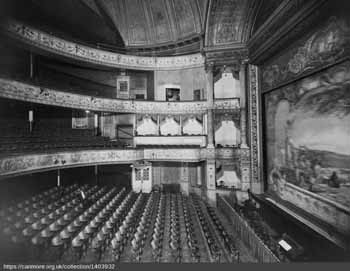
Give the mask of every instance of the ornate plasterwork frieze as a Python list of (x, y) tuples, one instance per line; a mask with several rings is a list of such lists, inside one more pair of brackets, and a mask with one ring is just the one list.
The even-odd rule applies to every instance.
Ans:
[(259, 179), (260, 174), (259, 169), (259, 130), (258, 126), (259, 124), (258, 91), (258, 67), (251, 65), (249, 65), (249, 83), (250, 81), (249, 90), (249, 116), (250, 138), (250, 142), (251, 176), (251, 183), (259, 183)]
[(200, 54), (194, 54), (181, 56), (167, 57), (145, 57), (115, 53), (94, 48), (72, 42), (55, 36), (13, 20), (7, 20), (0, 25), (1, 30), (12, 37), (25, 43), (40, 49), (46, 51), (63, 56), (87, 62), (111, 67), (115, 67), (127, 69), (150, 70), (173, 70), (200, 67), (204, 67), (204, 57)]
[(214, 102), (214, 109), (217, 110), (231, 110), (235, 111), (235, 109), (239, 109), (240, 107), (240, 102), (239, 98), (235, 98), (237, 99), (216, 99)]
[(206, 66), (210, 65), (218, 67), (227, 66), (231, 67), (231, 70), (238, 72), (240, 68), (241, 62), (248, 58), (248, 51), (245, 43), (241, 43), (233, 46), (223, 46), (208, 47), (204, 48)]
[(298, 78), (319, 68), (332, 64), (346, 56), (348, 52), (350, 41), (350, 25), (346, 22), (345, 18), (339, 18), (332, 16), (323, 26), (316, 31), (308, 35), (307, 39), (303, 41), (300, 45), (292, 48), (285, 52), (280, 56), (275, 58), (267, 64), (263, 66), (262, 83), (262, 90), (264, 91), (269, 90), (289, 81)]
[(140, 160), (155, 161), (175, 161), (196, 162), (211, 159), (231, 159), (235, 160), (240, 159), (240, 153), (238, 149), (230, 148), (213, 149), (201, 148), (197, 148), (179, 149), (175, 148), (170, 150), (168, 148), (164, 149), (157, 148), (155, 149), (120, 149), (98, 150), (72, 151), (36, 154), (25, 154), (0, 158), (0, 178), (13, 175), (53, 169), (64, 167), (72, 167), (93, 165), (100, 164), (125, 163), (133, 163)]
[[(36, 86), (26, 83), (0, 78), (0, 97), (5, 98), (51, 105), (79, 109), (109, 112), (134, 113), (152, 114), (157, 113), (162, 114), (201, 114), (206, 112), (208, 108), (208, 105), (206, 101), (186, 102), (173, 102), (151, 101), (139, 101), (101, 98), (59, 91), (52, 89)], [(225, 109), (232, 109), (239, 108), (239, 99), (226, 99), (221, 101), (220, 100), (215, 103), (216, 108)]]

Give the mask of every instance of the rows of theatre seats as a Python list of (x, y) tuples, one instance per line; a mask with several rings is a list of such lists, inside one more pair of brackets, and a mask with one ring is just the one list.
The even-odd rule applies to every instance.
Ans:
[(246, 201), (243, 206), (237, 205), (233, 206), (240, 216), (243, 217), (262, 241), (280, 260), (284, 260), (285, 256), (282, 251), (281, 251), (277, 242), (273, 237), (269, 228), (267, 224), (265, 223), (263, 218), (255, 207), (250, 201)]
[(4, 126), (0, 134), (0, 152), (19, 152), (42, 151), (54, 149), (87, 148), (120, 148), (124, 146), (120, 142), (110, 141), (108, 137), (97, 136), (93, 135), (94, 131), (92, 130), (79, 129), (59, 128), (51, 127), (47, 125), (41, 125), (41, 128), (34, 129), (32, 133), (29, 133), (28, 123), (23, 123), (23, 126), (17, 125), (10, 126), (8, 125)]
[[(187, 197), (179, 193), (164, 193), (157, 191), (148, 194), (142, 193), (135, 193), (124, 188), (119, 189), (86, 185), (82, 186), (73, 185), (66, 187), (56, 187), (6, 209), (1, 210), (0, 214), (1, 228), (1, 254), (8, 260), (25, 262), (33, 260), (43, 262), (78, 262), (82, 263), (105, 262), (232, 262), (238, 261), (238, 251), (234, 245), (234, 241), (222, 226), (214, 210), (207, 206), (196, 196)], [(80, 195), (81, 191), (85, 191), (86, 199), (81, 199)], [(4, 247), (10, 254), (5, 257)]]
[(234, 238), (229, 234), (223, 226), (218, 216), (217, 216), (215, 208), (211, 207), (206, 201), (202, 201), (197, 194), (192, 194), (192, 199), (202, 227), (209, 249), (210, 253), (213, 258), (215, 262), (227, 261), (228, 262), (240, 262), (240, 254), (238, 249), (236, 246), (236, 242)]

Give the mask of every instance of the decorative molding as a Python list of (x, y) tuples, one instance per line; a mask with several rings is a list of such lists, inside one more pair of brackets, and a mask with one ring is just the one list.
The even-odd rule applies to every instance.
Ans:
[(40, 171), (50, 170), (58, 168), (85, 166), (89, 166), (98, 164), (131, 163), (142, 160), (153, 161), (166, 161), (197, 162), (209, 159), (212, 160), (217, 157), (221, 159), (231, 159), (236, 160), (240, 159), (240, 153), (238, 149), (230, 148), (213, 149), (199, 148), (191, 148), (185, 149), (173, 148), (170, 152), (168, 148), (164, 149), (157, 148), (155, 149), (120, 149), (98, 150), (72, 151), (51, 153), (33, 154), (25, 154), (0, 158), (0, 178)]
[(236, 45), (208, 47), (204, 48), (205, 60), (206, 65), (210, 65), (218, 67), (223, 66), (231, 66), (232, 70), (238, 72), (241, 64), (244, 60), (248, 58), (248, 51), (245, 43), (234, 44)]
[(282, 48), (282, 46), (302, 32), (311, 27), (321, 12), (320, 8), (327, 0), (310, 0), (312, 1), (302, 0), (298, 1), (292, 0), (284, 0), (281, 4), (258, 30), (254, 34), (248, 42), (249, 56), (252, 64), (260, 64), (269, 57)]
[(200, 54), (194, 54), (181, 56), (167, 57), (143, 57), (131, 55), (120, 54), (93, 48), (56, 37), (42, 31), (13, 20), (8, 20), (0, 25), (1, 31), (17, 40), (45, 51), (78, 60), (110, 67), (115, 67), (127, 69), (150, 70), (174, 70), (200, 67), (204, 67), (204, 57)]
[(200, 148), (186, 149), (179, 149), (175, 148), (170, 150), (169, 148), (161, 149), (157, 148), (155, 149), (144, 149), (144, 159), (146, 159), (150, 161), (168, 161), (189, 162), (197, 162), (201, 160), (206, 160), (205, 153), (202, 153)]
[(215, 151), (215, 159), (223, 159), (228, 160), (233, 163), (239, 161), (241, 158), (241, 151), (236, 148), (216, 148)]
[(281, 196), (282, 199), (295, 205), (304, 210), (306, 210), (316, 217), (326, 222), (334, 227), (343, 234), (350, 235), (350, 209), (336, 202), (327, 199), (314, 193), (305, 190), (297, 186), (290, 183), (286, 182), (285, 186), (283, 189), (283, 193)]
[[(124, 100), (101, 98), (59, 91), (52, 89), (31, 85), (29, 84), (2, 78), (0, 78), (0, 97), (5, 98), (37, 103), (64, 107), (96, 111), (111, 112), (136, 113), (147, 114), (157, 113), (170, 114), (202, 114), (206, 112), (209, 106), (206, 101), (190, 102), (173, 102), (151, 101), (138, 101)], [(221, 109), (222, 108), (232, 109), (239, 105), (235, 98), (219, 104)]]
[[(142, 101), (124, 100), (100, 98), (84, 95), (70, 93), (42, 87), (36, 86), (30, 84), (2, 78), (0, 78), (0, 97), (5, 98), (37, 103), (64, 107), (96, 111), (111, 112), (133, 113), (150, 114), (162, 113), (165, 114), (201, 114), (206, 113), (209, 106), (207, 101), (185, 102)], [(218, 109), (234, 110), (239, 108), (239, 99), (232, 99), (218, 100), (215, 105)]]
[(24, 173), (35, 171), (53, 169), (63, 167), (68, 167), (92, 165), (96, 164), (119, 163), (126, 163), (131, 161), (135, 161), (143, 159), (143, 150), (89, 150), (87, 151), (81, 151), (61, 152), (46, 154), (26, 154), (0, 158), (0, 176), (10, 175)]
[(248, 95), (249, 103), (249, 116), (250, 138), (250, 152), (251, 174), (251, 183), (260, 183), (259, 176), (260, 176), (259, 167), (259, 143), (260, 145), (259, 138), (260, 138), (258, 124), (259, 126), (259, 110), (258, 103), (259, 99), (258, 94), (258, 67), (251, 65), (249, 65), (249, 97)]
[(306, 225), (325, 237), (329, 240), (335, 243), (339, 246), (344, 248), (347, 249), (349, 245), (348, 246), (349, 241), (348, 243), (345, 236), (345, 239), (343, 234), (338, 234), (334, 231), (330, 232), (329, 227), (325, 228), (310, 221), (310, 219), (303, 216), (302, 216), (295, 211), (289, 208), (279, 201), (276, 201), (275, 198), (273, 199), (269, 197), (266, 197), (266, 200), (273, 204), (280, 209), (285, 212), (289, 214), (298, 220), (302, 223)]
[(346, 22), (345, 18), (341, 19), (333, 16), (319, 29), (311, 34), (309, 34), (306, 40), (301, 43), (298, 47), (289, 50), (280, 56), (275, 58), (269, 63), (263, 67), (262, 82), (262, 87), (263, 91), (269, 90), (289, 81), (298, 78), (307, 73), (314, 71), (318, 68), (331, 64), (347, 55), (347, 46), (349, 49), (350, 37), (350, 27)]
[(230, 113), (238, 113), (239, 116), (240, 102), (239, 98), (234, 98), (232, 99), (215, 99), (214, 102), (214, 109), (217, 110), (229, 110)]
[(350, 209), (335, 202), (326, 199), (314, 193), (305, 190), (301, 188), (290, 183), (286, 183), (286, 186), (284, 190), (284, 194), (282, 198), (297, 205), (301, 209), (307, 210), (317, 217), (323, 220), (332, 225), (343, 233), (350, 234)]
[(198, 135), (200, 136), (135, 136), (134, 139), (134, 144), (135, 146), (142, 145), (173, 145), (171, 146), (178, 145), (182, 145), (180, 146), (189, 145), (195, 145), (203, 147), (207, 146), (206, 145), (206, 136), (202, 136)]

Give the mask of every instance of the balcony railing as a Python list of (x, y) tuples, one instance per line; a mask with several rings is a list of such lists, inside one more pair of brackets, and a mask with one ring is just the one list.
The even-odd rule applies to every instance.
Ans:
[[(132, 163), (145, 160), (152, 161), (198, 162), (208, 159), (215, 159), (216, 155), (220, 155), (223, 150), (219, 150), (213, 153), (211, 149), (203, 148), (182, 148), (172, 148), (170, 152), (168, 148), (155, 148), (133, 149), (129, 148), (123, 149), (117, 149), (113, 148), (109, 149), (79, 150), (72, 150), (36, 153), (26, 153), (0, 157), (0, 179), (6, 177), (59, 168), (95, 165), (98, 164), (109, 164)], [(227, 152), (224, 156), (228, 159), (238, 159), (240, 156), (240, 149), (231, 149), (229, 156)]]
[[(158, 113), (159, 114), (204, 114), (210, 107), (207, 101), (186, 101), (180, 102), (150, 101), (128, 100), (102, 98), (65, 92), (49, 88), (37, 86), (31, 84), (3, 78), (0, 78), (0, 97), (5, 98), (57, 106), (94, 111), (109, 112), (131, 113), (150, 114)], [(239, 98), (228, 99), (216, 100), (214, 106), (215, 109), (239, 109)]]
[(145, 57), (116, 53), (105, 50), (98, 49), (63, 39), (47, 33), (30, 26), (28, 26), (14, 20), (7, 20), (0, 25), (0, 29), (6, 34), (15, 39), (41, 50), (82, 61), (95, 64), (126, 69), (151, 70), (173, 70), (200, 67), (204, 67), (204, 57), (200, 54), (194, 54), (181, 56), (167, 57)]

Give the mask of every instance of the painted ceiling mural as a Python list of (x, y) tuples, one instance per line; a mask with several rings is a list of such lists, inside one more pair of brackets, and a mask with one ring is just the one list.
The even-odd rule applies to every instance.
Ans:
[[(350, 215), (350, 62), (347, 61), (287, 86), (268, 93), (264, 95), (266, 123), (267, 165), (267, 170), (269, 186), (269, 191), (280, 198), (291, 202), (323, 219), (328, 218), (331, 223), (336, 215), (330, 206), (346, 212)], [(350, 221), (343, 219), (335, 222), (344, 228)], [(304, 202), (299, 192), (307, 196)], [(319, 207), (327, 203), (323, 208)], [(316, 201), (311, 204), (312, 199)]]

